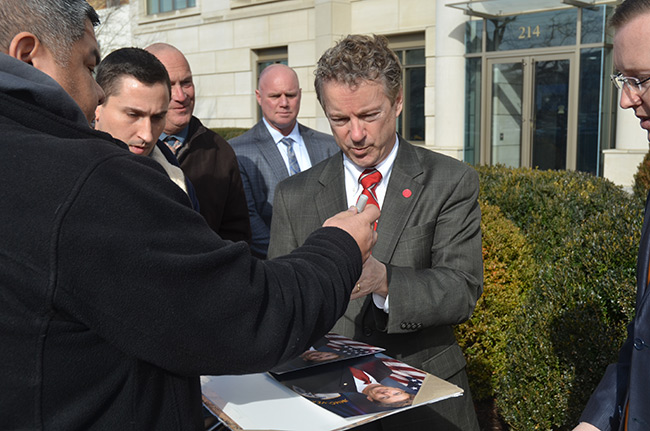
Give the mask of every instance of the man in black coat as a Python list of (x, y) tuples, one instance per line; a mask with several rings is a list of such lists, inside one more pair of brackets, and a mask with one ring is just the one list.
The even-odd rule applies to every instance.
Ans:
[(224, 239), (251, 242), (251, 229), (246, 199), (235, 152), (224, 138), (204, 126), (198, 118), (193, 115), (195, 103), (195, 88), (189, 63), (181, 51), (171, 45), (163, 43), (157, 43), (145, 48), (160, 60), (167, 69), (172, 85), (171, 98), (164, 128), (160, 138), (165, 141), (177, 158), (182, 170), (194, 186), (199, 203), (199, 209), (211, 228)]
[(291, 255), (263, 263), (252, 258), (246, 244), (225, 241), (213, 232), (155, 160), (130, 153), (125, 144), (89, 127), (96, 107), (105, 97), (92, 75), (100, 57), (93, 27), (98, 21), (96, 12), (83, 0), (1, 0), (0, 5), (0, 129), (3, 133), (0, 160), (2, 206), (0, 213), (0, 423), (2, 429), (121, 430), (202, 430), (199, 374), (237, 374), (263, 371), (300, 353), (329, 330), (348, 305), (350, 293), (375, 240), (370, 225), (380, 214), (369, 209), (358, 215), (352, 210), (336, 215)]

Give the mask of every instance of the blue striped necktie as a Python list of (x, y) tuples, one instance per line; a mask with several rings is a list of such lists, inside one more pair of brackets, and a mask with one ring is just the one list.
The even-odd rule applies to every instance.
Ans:
[(301, 171), (295, 154), (293, 146), (294, 140), (289, 137), (285, 137), (280, 140), (287, 148), (287, 152), (289, 164), (289, 174), (290, 176), (300, 172)]
[(164, 141), (172, 152), (173, 152), (176, 156), (183, 143), (175, 137), (171, 135), (170, 135), (166, 137), (165, 136)]

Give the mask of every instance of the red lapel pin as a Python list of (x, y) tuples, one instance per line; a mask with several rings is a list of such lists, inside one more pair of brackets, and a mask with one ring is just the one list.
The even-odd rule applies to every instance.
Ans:
[(412, 193), (410, 189), (404, 189), (402, 193), (402, 195), (406, 198), (407, 198), (411, 197)]

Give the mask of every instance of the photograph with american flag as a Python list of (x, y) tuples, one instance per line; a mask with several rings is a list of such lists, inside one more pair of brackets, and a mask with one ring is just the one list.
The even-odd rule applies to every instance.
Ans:
[(304, 352), (298, 357), (277, 366), (269, 371), (273, 374), (279, 375), (290, 372), (328, 363), (371, 355), (384, 351), (385, 349), (354, 340), (334, 333), (328, 333), (326, 336), (318, 340), (312, 345), (310, 349)]
[(353, 358), (274, 376), (280, 383), (312, 402), (342, 417), (350, 417), (377, 413), (412, 407), (416, 395), (420, 389), (427, 374), (398, 360), (389, 357), (381, 353)]

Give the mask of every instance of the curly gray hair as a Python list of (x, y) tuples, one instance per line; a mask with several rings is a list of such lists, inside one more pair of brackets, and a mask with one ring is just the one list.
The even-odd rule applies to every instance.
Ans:
[(376, 35), (369, 36), (365, 35), (348, 35), (333, 47), (328, 49), (319, 59), (315, 73), (315, 88), (319, 102), (325, 109), (322, 93), (324, 83), (331, 81), (347, 84), (352, 87), (359, 85), (362, 81), (381, 81), (384, 86), (385, 94), (393, 105), (402, 87), (402, 69), (398, 57), (388, 46), (388, 42), (385, 37)]

